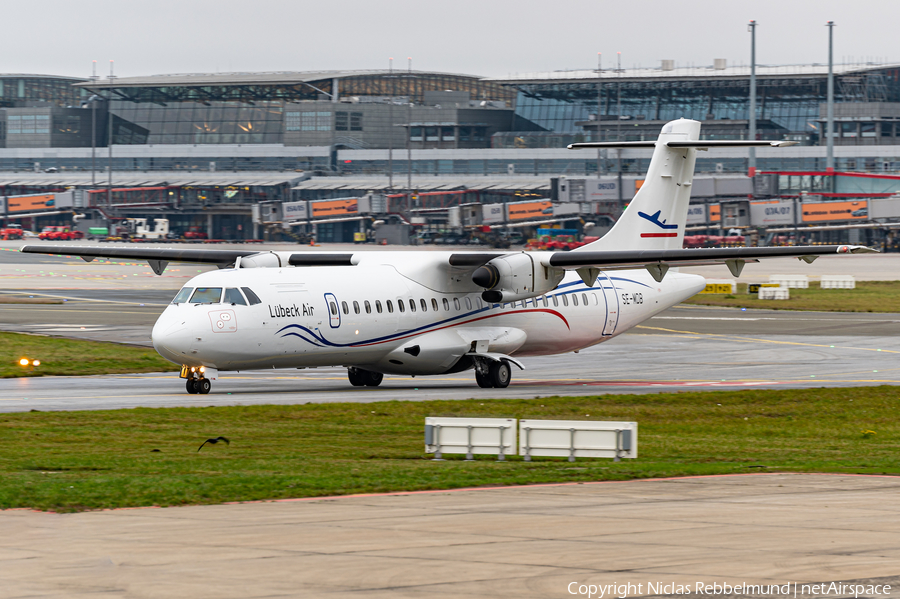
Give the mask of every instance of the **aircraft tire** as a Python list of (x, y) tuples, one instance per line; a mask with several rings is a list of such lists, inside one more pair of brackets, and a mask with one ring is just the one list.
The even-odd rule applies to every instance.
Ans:
[(352, 367), (348, 368), (348, 379), (352, 386), (358, 387), (361, 386), (365, 386), (367, 383), (367, 378), (369, 378), (365, 376), (365, 371)]
[(511, 379), (511, 369), (509, 363), (504, 360), (497, 362), (492, 362), (489, 369), (489, 373), (488, 377), (492, 387), (497, 388), (504, 388), (508, 387)]
[(493, 387), (490, 378), (490, 374), (481, 375), (476, 369), (475, 374), (476, 382), (480, 388), (489, 388)]
[(198, 394), (198, 389), (196, 385), (197, 381), (189, 377), (186, 382), (186, 389), (189, 394)]
[(198, 391), (197, 392), (201, 394), (208, 394), (211, 389), (211, 383), (208, 379), (204, 378), (197, 381), (196, 387)]
[(366, 380), (365, 385), (371, 387), (376, 387), (380, 385), (383, 380), (383, 373), (370, 371), (366, 371)]

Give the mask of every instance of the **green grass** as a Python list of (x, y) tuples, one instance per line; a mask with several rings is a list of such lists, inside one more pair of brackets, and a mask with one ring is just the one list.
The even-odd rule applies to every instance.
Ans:
[(790, 300), (758, 300), (756, 294), (746, 294), (747, 285), (739, 282), (736, 295), (699, 294), (684, 302), (689, 304), (700, 305), (788, 310), (900, 313), (900, 281), (865, 281), (856, 283), (856, 289), (848, 290), (820, 289), (818, 282), (810, 282), (810, 289), (790, 289)]
[[(861, 388), (615, 395), (597, 397), (336, 404), (13, 413), (0, 415), (0, 508), (24, 507), (64, 511), (132, 506), (202, 504), (235, 501), (493, 485), (629, 479), (689, 475), (778, 471), (900, 474), (900, 420), (896, 419), (897, 387), (882, 386)], [(632, 420), (639, 422), (639, 458), (615, 463), (610, 460), (582, 459), (573, 464), (561, 459), (538, 458), (529, 463), (515, 457), (501, 463), (486, 455), (470, 463), (456, 457), (436, 463), (423, 453), (424, 416), (494, 417)], [(231, 443), (196, 449), (207, 437), (229, 436)]]
[[(155, 350), (118, 344), (11, 333), (0, 333), (0, 378), (51, 375), (88, 375), (149, 372), (161, 372), (179, 370), (177, 366), (161, 358)], [(22, 357), (40, 360), (40, 366), (33, 368), (24, 368), (18, 364)]]

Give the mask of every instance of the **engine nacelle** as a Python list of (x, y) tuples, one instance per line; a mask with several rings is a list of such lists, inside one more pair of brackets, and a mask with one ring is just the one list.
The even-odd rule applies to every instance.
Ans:
[(472, 281), (477, 285), (486, 289), (481, 295), (486, 302), (498, 303), (521, 300), (539, 296), (556, 288), (565, 274), (565, 270), (542, 265), (530, 253), (522, 252), (496, 258), (477, 269), (472, 276)]
[(238, 264), (240, 268), (279, 268), (285, 265), (287, 261), (282, 262), (281, 256), (274, 252), (262, 252), (239, 258)]

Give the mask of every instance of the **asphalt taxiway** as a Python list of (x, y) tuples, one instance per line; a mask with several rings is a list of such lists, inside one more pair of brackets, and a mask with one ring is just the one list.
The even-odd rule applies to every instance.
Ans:
[[(522, 359), (527, 370), (513, 372), (513, 383), (506, 389), (479, 389), (470, 372), (438, 377), (389, 377), (377, 388), (351, 388), (343, 368), (222, 373), (209, 395), (188, 395), (176, 372), (144, 374), (79, 377), (43, 377), (0, 380), (0, 411), (103, 409), (166, 406), (404, 400), (464, 399), (474, 397), (510, 398), (561, 395), (587, 395), (711, 389), (790, 388), (900, 384), (900, 314), (805, 313), (681, 306), (668, 310), (626, 334), (578, 353)], [(0, 314), (6, 317), (4, 328), (53, 335), (149, 344), (150, 325), (165, 303), (109, 307), (108, 301), (132, 301), (118, 293), (88, 291), (65, 294), (72, 301), (52, 306), (0, 305)], [(55, 321), (42, 323), (12, 322), (16, 316), (24, 319), (36, 308)]]
[[(216, 506), (118, 510), (73, 514), (34, 513), (27, 510), (0, 512), (0, 566), (3, 597), (136, 598), (211, 596), (223, 599), (248, 599), (280, 597), (453, 598), (577, 598), (580, 585), (632, 584), (627, 596), (662, 595), (663, 585), (682, 585), (694, 593), (697, 584), (778, 585), (780, 593), (744, 591), (730, 596), (757, 599), (780, 597), (785, 584), (794, 597), (854, 597), (854, 593), (804, 593), (802, 584), (836, 581), (865, 586), (861, 596), (881, 599), (895, 595), (900, 585), (900, 549), (896, 541), (900, 528), (900, 479), (893, 477), (830, 475), (766, 474), (551, 485), (312, 499)], [(892, 586), (888, 594), (865, 593), (866, 585)], [(433, 462), (434, 468), (465, 467), (466, 462)], [(624, 595), (604, 592), (604, 599)]]

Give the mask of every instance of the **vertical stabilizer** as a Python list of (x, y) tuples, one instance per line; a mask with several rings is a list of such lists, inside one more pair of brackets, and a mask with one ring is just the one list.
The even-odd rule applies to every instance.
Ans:
[(682, 247), (697, 150), (693, 148), (669, 148), (664, 143), (674, 141), (698, 141), (700, 132), (700, 121), (680, 119), (664, 125), (658, 138), (645, 180), (621, 217), (607, 234), (597, 241), (579, 248), (585, 251), (645, 249), (651, 250), (678, 249)]

